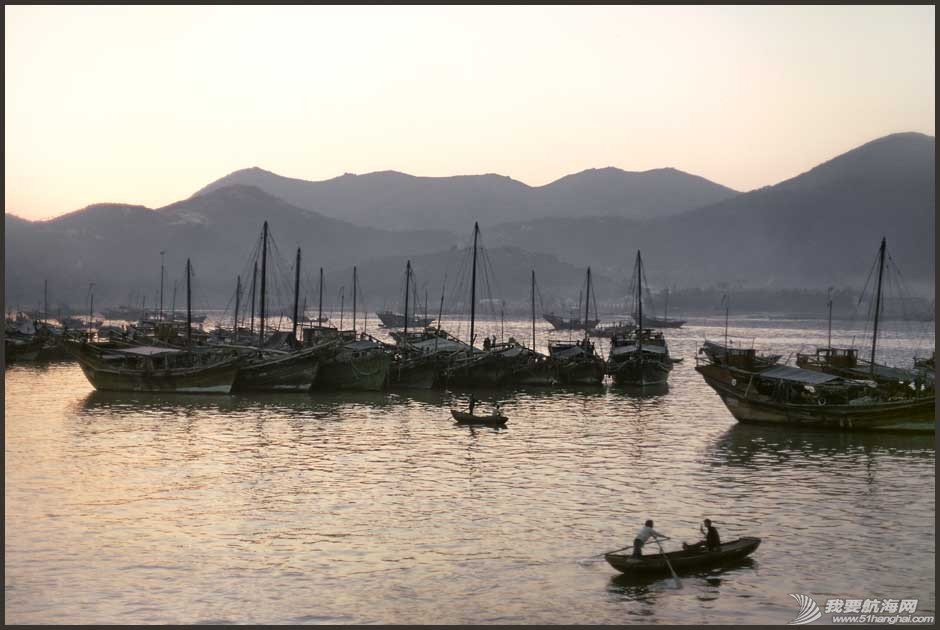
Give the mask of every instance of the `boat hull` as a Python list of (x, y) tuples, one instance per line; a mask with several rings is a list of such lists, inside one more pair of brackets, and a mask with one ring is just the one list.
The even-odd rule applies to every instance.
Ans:
[(354, 390), (378, 391), (384, 389), (387, 382), (391, 361), (391, 356), (383, 352), (374, 352), (355, 356), (347, 351), (343, 351), (332, 360), (322, 364), (314, 384), (314, 389)]
[(625, 361), (620, 363), (608, 362), (610, 373), (616, 385), (637, 386), (660, 385), (666, 384), (672, 368), (671, 362), (647, 361)]
[(389, 372), (389, 386), (393, 388), (408, 389), (433, 389), (439, 382), (442, 366), (436, 358), (427, 357), (392, 362)]
[(469, 413), (451, 409), (452, 416), (458, 423), (469, 424), (477, 424), (502, 425), (507, 423), (508, 417), (501, 415), (491, 415), (477, 416)]
[(305, 392), (310, 391), (319, 371), (320, 359), (318, 349), (308, 349), (289, 354), (247, 361), (240, 369), (234, 385), (234, 391)]
[(238, 371), (238, 366), (234, 361), (196, 370), (170, 370), (155, 372), (148, 374), (141, 372), (130, 373), (93, 367), (79, 360), (83, 373), (95, 389), (103, 391), (167, 393), (212, 393), (225, 394), (230, 393)]
[(670, 566), (678, 573), (692, 571), (738, 561), (754, 552), (760, 544), (761, 538), (745, 537), (740, 539), (723, 543), (717, 551), (694, 550), (671, 552), (666, 554), (669, 560), (668, 565), (662, 554), (657, 553), (643, 556), (639, 559), (623, 554), (606, 554), (605, 558), (610, 565), (625, 575), (636, 576), (667, 575), (671, 573)]
[(739, 388), (745, 384), (736, 385), (731, 382), (735, 377), (728, 369), (717, 366), (696, 366), (705, 381), (720, 397), (734, 418), (742, 423), (787, 425), (842, 430), (935, 432), (935, 396), (926, 396), (909, 400), (860, 405), (842, 404), (830, 405), (797, 404), (755, 399)]
[(558, 364), (557, 373), (559, 382), (563, 385), (602, 385), (605, 374), (605, 366), (603, 361), (589, 362), (582, 362), (566, 362)]

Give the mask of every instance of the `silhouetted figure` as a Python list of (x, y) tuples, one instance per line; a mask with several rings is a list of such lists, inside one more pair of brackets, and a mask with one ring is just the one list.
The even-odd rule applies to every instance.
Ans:
[(647, 520), (644, 526), (640, 529), (635, 538), (634, 543), (632, 557), (635, 558), (642, 558), (642, 549), (646, 542), (651, 536), (655, 539), (669, 539), (653, 529), (653, 520)]

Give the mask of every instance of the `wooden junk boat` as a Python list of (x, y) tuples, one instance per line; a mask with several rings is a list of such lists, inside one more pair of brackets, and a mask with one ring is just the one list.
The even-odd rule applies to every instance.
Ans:
[[(93, 343), (83, 337), (80, 341), (68, 338), (63, 339), (64, 347), (79, 363), (86, 377), (97, 390), (110, 391), (175, 393), (229, 393), (237, 376), (240, 360), (233, 351), (222, 348), (192, 347), (191, 335), (187, 335), (188, 348), (130, 344), (116, 341)], [(191, 294), (189, 287), (191, 265), (187, 259), (187, 296)]]
[(583, 340), (564, 341), (550, 340), (548, 345), (549, 355), (555, 364), (559, 383), (565, 385), (601, 385), (605, 375), (606, 366), (604, 360), (596, 354), (593, 342), (586, 336)]
[(642, 294), (643, 286), (643, 265), (640, 251), (638, 251), (635, 267), (636, 271), (635, 283), (636, 289), (636, 313), (637, 327), (625, 334), (615, 335), (611, 340), (611, 346), (607, 363), (607, 370), (617, 385), (637, 386), (664, 385), (673, 367), (673, 362), (669, 355), (667, 344), (662, 332), (644, 327)]
[(761, 543), (761, 539), (756, 537), (742, 537), (742, 538), (723, 543), (718, 550), (710, 551), (703, 548), (694, 548), (666, 553), (669, 562), (668, 565), (662, 554), (645, 555), (640, 558), (633, 558), (630, 554), (612, 553), (606, 554), (605, 558), (610, 565), (625, 575), (637, 577), (667, 575), (671, 573), (669, 564), (678, 573), (685, 571), (692, 571), (739, 561), (754, 552)]
[(779, 365), (756, 371), (732, 367), (704, 360), (695, 367), (707, 383), (721, 398), (731, 413), (741, 423), (788, 424), (824, 428), (866, 430), (934, 431), (935, 401), (934, 390), (904, 394), (889, 393), (872, 382), (857, 380), (791, 366)]

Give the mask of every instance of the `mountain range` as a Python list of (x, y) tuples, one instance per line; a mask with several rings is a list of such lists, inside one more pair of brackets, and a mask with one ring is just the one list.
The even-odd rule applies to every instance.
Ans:
[(493, 174), (449, 177), (417, 177), (393, 171), (386, 171), (360, 175), (348, 174), (325, 181), (310, 181), (288, 178), (255, 167), (234, 172), (202, 188), (193, 197), (234, 185), (254, 186), (296, 206), (359, 225), (400, 231), (425, 229), (466, 230), (469, 216), (485, 227), (508, 221), (522, 221), (546, 217), (615, 216), (638, 219), (669, 216), (733, 197), (738, 192), (703, 178), (670, 168), (639, 172), (628, 172), (615, 168), (592, 169), (567, 176), (541, 187), (532, 187), (507, 177)]
[(48, 279), (52, 301), (80, 306), (87, 303), (88, 283), (95, 282), (96, 305), (124, 303), (143, 290), (151, 305), (159, 289), (160, 251), (166, 251), (167, 287), (182, 282), (186, 257), (194, 261), (196, 307), (221, 306), (232, 297), (237, 273), (247, 284), (263, 221), (268, 220), (277, 255), (275, 291), (290, 293), (289, 272), (297, 246), (302, 248), (305, 292), (312, 300), (317, 268), (327, 268), (326, 288), (351, 284), (352, 265), (356, 264), (371, 308), (399, 303), (404, 262), (409, 257), (435, 304), (446, 272), (449, 291), (456, 291), (474, 220), (479, 220), (492, 267), (493, 297), (520, 304), (529, 300), (530, 271), (534, 266), (545, 307), (562, 299), (576, 300), (586, 266), (593, 266), (599, 301), (618, 301), (626, 291), (637, 247), (643, 250), (649, 281), (655, 286), (713, 286), (717, 284), (779, 288), (864, 284), (882, 235), (910, 289), (932, 290), (935, 216), (935, 138), (921, 134), (903, 133), (879, 138), (776, 185), (742, 193), (673, 169), (631, 173), (609, 168), (581, 172), (537, 188), (497, 175), (427, 178), (386, 172), (314, 182), (285, 178), (257, 169), (240, 170), (212, 183), (190, 197), (156, 210), (136, 205), (98, 204), (46, 221), (26, 221), (8, 212), (5, 216), (6, 303), (33, 307), (41, 300), (43, 280)]

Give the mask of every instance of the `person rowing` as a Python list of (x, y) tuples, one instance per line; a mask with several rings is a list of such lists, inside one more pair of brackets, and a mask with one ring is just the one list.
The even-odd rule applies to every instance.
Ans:
[(637, 534), (634, 541), (632, 557), (635, 558), (642, 558), (642, 548), (650, 537), (652, 537), (656, 540), (670, 540), (652, 528), (655, 523), (651, 519), (646, 521), (644, 525)]

